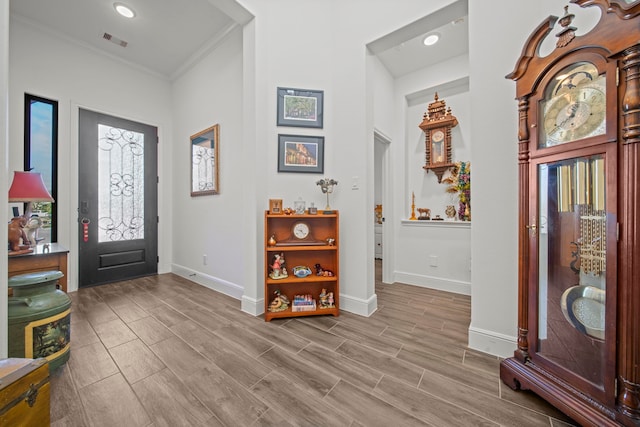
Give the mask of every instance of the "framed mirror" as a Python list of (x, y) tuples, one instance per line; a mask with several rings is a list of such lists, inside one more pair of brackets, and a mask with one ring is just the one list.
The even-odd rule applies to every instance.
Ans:
[(219, 126), (217, 124), (191, 136), (191, 196), (199, 196), (213, 194), (219, 194)]

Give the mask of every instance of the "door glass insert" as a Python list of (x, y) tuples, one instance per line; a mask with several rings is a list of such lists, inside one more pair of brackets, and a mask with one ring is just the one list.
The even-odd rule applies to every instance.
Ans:
[(144, 239), (144, 134), (141, 133), (99, 124), (98, 129), (99, 140), (98, 169), (98, 206), (99, 228), (98, 239), (99, 243), (108, 242)]
[(538, 201), (540, 230), (539, 235), (538, 354), (598, 385), (603, 385), (605, 350), (606, 252), (605, 156), (594, 155), (538, 165)]

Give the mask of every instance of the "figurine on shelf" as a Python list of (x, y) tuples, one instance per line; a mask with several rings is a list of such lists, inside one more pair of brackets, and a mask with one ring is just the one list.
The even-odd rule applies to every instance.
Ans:
[(275, 297), (269, 305), (269, 312), (278, 312), (283, 311), (287, 309), (289, 305), (289, 301), (286, 295), (281, 294), (280, 290), (275, 290), (274, 293)]
[(293, 267), (292, 271), (295, 276), (301, 278), (307, 277), (308, 276), (312, 274), (312, 273), (309, 267), (305, 266), (295, 266), (297, 267)]
[(319, 308), (333, 308), (335, 307), (334, 303), (334, 299), (333, 292), (329, 292), (324, 288), (323, 288), (319, 296)]
[(431, 213), (429, 208), (417, 208), (417, 210), (419, 213), (418, 220), (430, 220)]
[(321, 265), (318, 262), (316, 265), (315, 263), (316, 274), (317, 276), (332, 277), (334, 276), (334, 273), (330, 270), (323, 269)]
[(335, 243), (335, 239), (333, 238), (327, 238), (326, 241), (327, 241), (327, 245), (330, 246), (334, 246)]
[(275, 254), (273, 263), (270, 265), (272, 272), (268, 275), (272, 279), (282, 279), (288, 277), (286, 270), (284, 267), (285, 261), (283, 252), (282, 254)]
[(320, 308), (324, 308), (328, 306), (327, 296), (327, 292), (326, 288), (323, 288), (319, 296), (319, 304)]

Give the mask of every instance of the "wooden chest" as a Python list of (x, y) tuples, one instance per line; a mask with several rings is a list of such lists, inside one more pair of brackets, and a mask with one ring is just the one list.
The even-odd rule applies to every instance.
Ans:
[(47, 360), (43, 358), (35, 359), (10, 358), (0, 360), (0, 426), (22, 426), (37, 427), (50, 425), (50, 397), (49, 368)]

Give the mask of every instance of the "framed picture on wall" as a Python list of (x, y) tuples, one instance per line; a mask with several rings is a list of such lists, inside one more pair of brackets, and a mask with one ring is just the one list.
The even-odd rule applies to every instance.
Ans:
[(323, 91), (315, 90), (288, 88), (277, 87), (277, 126), (287, 126), (300, 127), (319, 128), (323, 128)]
[(279, 141), (278, 150), (278, 172), (324, 173), (324, 137), (314, 136), (287, 135), (281, 134), (277, 136)]

